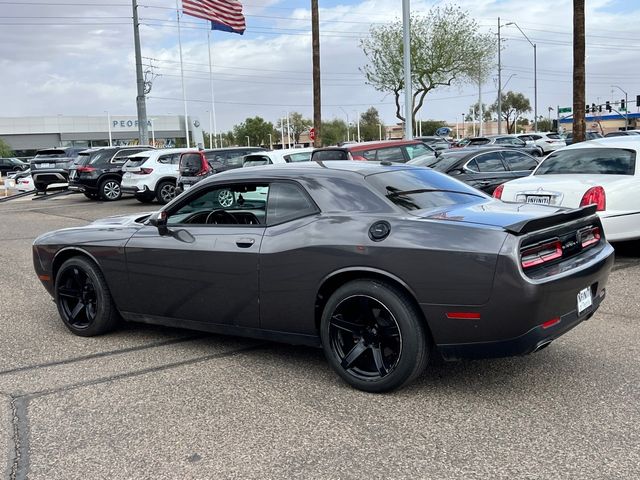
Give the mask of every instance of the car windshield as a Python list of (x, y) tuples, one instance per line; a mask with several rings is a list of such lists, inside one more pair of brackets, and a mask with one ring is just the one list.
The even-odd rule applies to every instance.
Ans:
[(541, 163), (533, 175), (562, 174), (593, 174), (616, 175), (634, 175), (635, 169), (636, 155), (634, 151), (615, 148), (582, 148), (562, 150), (553, 153)]
[(475, 139), (471, 139), (468, 144), (472, 146), (477, 145), (482, 145), (489, 144), (490, 142), (490, 140), (486, 138), (473, 138)]
[(377, 191), (394, 204), (407, 211), (438, 208), (459, 204), (475, 203), (480, 199), (486, 198), (483, 193), (445, 175), (424, 169), (411, 169), (409, 170), (396, 170), (369, 175), (365, 178)]
[(547, 134), (547, 136), (549, 139), (553, 139), (558, 140), (562, 139), (562, 138), (559, 134), (555, 133), (549, 133), (551, 134)]

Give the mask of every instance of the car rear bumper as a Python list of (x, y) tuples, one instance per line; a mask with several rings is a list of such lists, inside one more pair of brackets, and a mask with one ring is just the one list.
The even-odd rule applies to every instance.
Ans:
[(34, 183), (43, 185), (47, 185), (61, 183), (68, 183), (68, 172), (65, 170), (43, 170), (33, 171), (32, 169), (32, 176)]
[(545, 347), (557, 338), (566, 333), (582, 322), (591, 318), (605, 297), (607, 290), (601, 289), (597, 297), (593, 298), (593, 305), (579, 315), (576, 310), (562, 315), (557, 323), (548, 327), (538, 325), (522, 335), (513, 338), (491, 342), (484, 342), (461, 344), (443, 344), (436, 346), (446, 360), (494, 358), (526, 355), (537, 351)]
[[(431, 330), (435, 344), (446, 359), (493, 357), (528, 354), (565, 333), (595, 312), (604, 298), (607, 280), (614, 261), (613, 249), (606, 241), (601, 247), (595, 248), (561, 266), (553, 267), (533, 278), (524, 275), (518, 265), (507, 256), (501, 256), (498, 261), (492, 294), (488, 301), (481, 305), (420, 305)], [(578, 292), (590, 288), (592, 305), (578, 314)]]
[(135, 194), (141, 194), (153, 191), (148, 185), (150, 178), (135, 178), (138, 177), (144, 177), (140, 175), (133, 175), (125, 171), (120, 185), (122, 193)]

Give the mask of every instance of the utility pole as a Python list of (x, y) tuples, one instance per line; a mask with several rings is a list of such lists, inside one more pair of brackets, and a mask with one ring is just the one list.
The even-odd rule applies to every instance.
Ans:
[(319, 30), (319, 21), (318, 0), (311, 0), (312, 26), (312, 37), (313, 89), (313, 105), (314, 109), (313, 114), (314, 131), (315, 135), (314, 142), (314, 146), (322, 147), (321, 124), (321, 96), (320, 53)]
[(138, 9), (137, 0), (132, 0), (133, 14), (134, 47), (135, 52), (137, 87), (137, 95), (136, 99), (139, 137), (139, 145), (149, 145), (149, 140), (146, 107), (146, 102), (144, 90), (144, 79), (143, 74), (140, 41), (139, 30)]
[(404, 77), (405, 109), (405, 139), (409, 140), (413, 138), (413, 111), (411, 73), (410, 40), (410, 0), (403, 0), (402, 6), (403, 18), (403, 53)]
[(581, 142), (585, 140), (586, 133), (585, 110), (585, 4), (585, 0), (573, 0), (573, 143)]
[(497, 32), (498, 40), (498, 87), (497, 110), (497, 124), (498, 134), (502, 134), (502, 100), (501, 98), (502, 94), (501, 71), (501, 24), (500, 17), (498, 17), (498, 28)]
[(484, 111), (482, 103), (482, 77), (481, 64), (479, 67), (479, 82), (478, 86), (479, 90), (478, 105), (479, 132), (479, 136), (484, 136), (483, 121), (483, 115)]

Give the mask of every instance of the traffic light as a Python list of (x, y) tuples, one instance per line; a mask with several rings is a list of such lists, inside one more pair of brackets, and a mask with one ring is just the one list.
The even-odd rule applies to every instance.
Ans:
[(625, 99), (621, 99), (620, 104), (621, 110), (626, 110), (626, 104)]
[(597, 109), (597, 107), (595, 103), (592, 103), (591, 110), (592, 113), (596, 113)]
[[(588, 104), (586, 104), (585, 109), (585, 113), (590, 113), (590, 108)], [(639, 97), (640, 99), (640, 96)]]
[(599, 105), (598, 108), (598, 110), (601, 114), (602, 110), (602, 105)]
[(640, 95), (637, 95), (636, 100), (636, 106), (639, 107), (640, 107)]
[(610, 101), (606, 101), (606, 109), (609, 113), (610, 112), (612, 111), (612, 107), (611, 106)]

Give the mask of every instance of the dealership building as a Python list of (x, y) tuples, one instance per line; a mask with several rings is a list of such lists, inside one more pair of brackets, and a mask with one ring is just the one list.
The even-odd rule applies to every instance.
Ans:
[[(105, 115), (99, 116), (66, 116), (62, 115), (38, 117), (0, 117), (0, 139), (7, 143), (18, 157), (34, 155), (37, 150), (54, 147), (95, 147), (113, 145), (138, 145), (138, 121), (136, 116)], [(184, 116), (176, 115), (161, 115), (148, 118), (149, 140), (155, 147), (184, 145), (186, 137)], [(196, 117), (188, 117), (189, 132), (192, 145), (203, 146), (203, 134), (200, 122)]]

